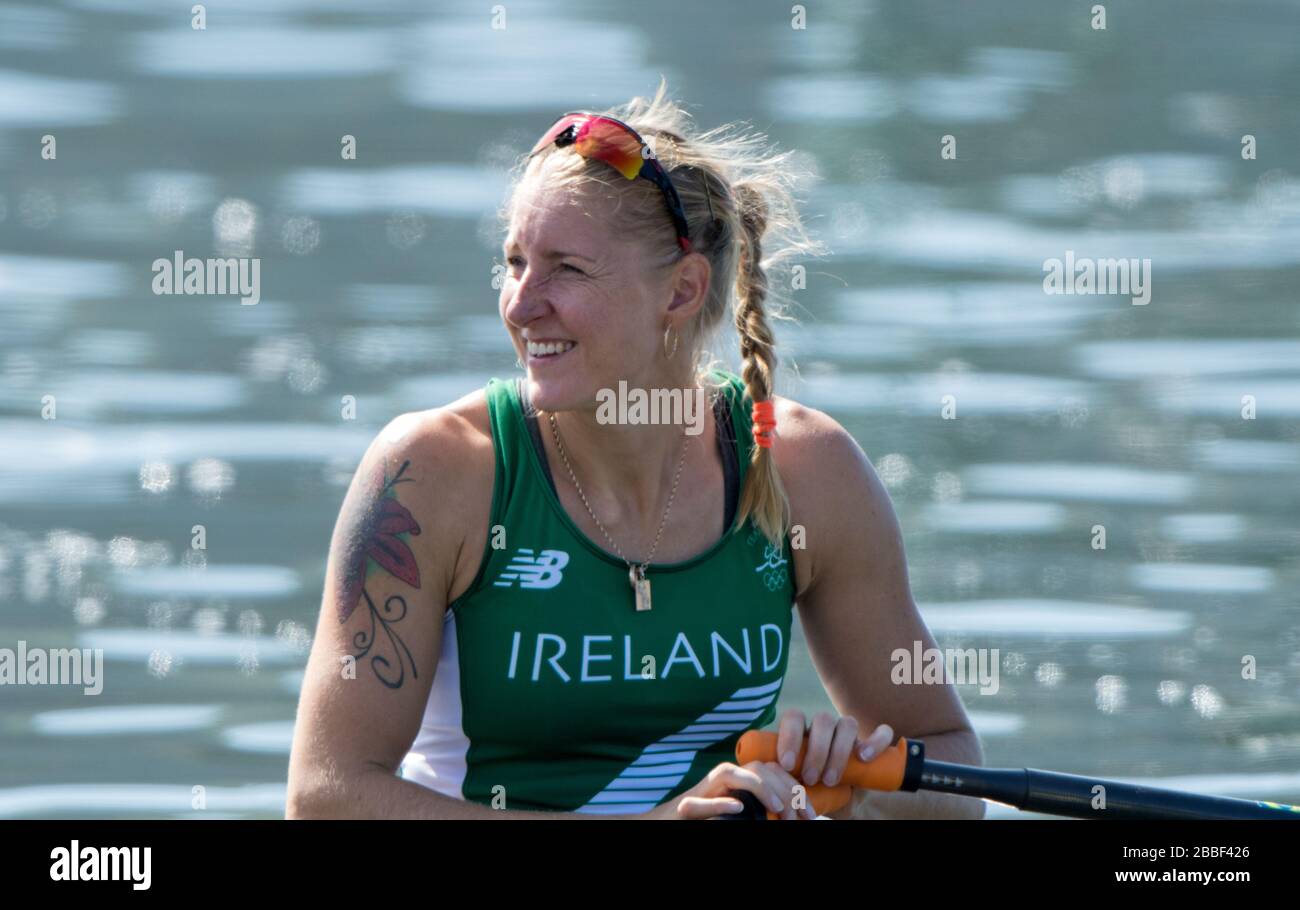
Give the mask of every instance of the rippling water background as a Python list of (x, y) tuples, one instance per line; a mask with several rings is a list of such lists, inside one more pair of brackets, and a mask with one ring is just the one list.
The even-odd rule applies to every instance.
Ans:
[[(319, 602), (329, 535), (350, 474), (373, 433), (398, 412), (437, 406), (516, 368), (495, 312), (493, 213), (508, 165), (559, 112), (652, 93), (661, 72), (704, 127), (745, 118), (814, 162), (822, 179), (807, 197), (807, 217), (832, 252), (795, 296), (802, 325), (783, 328), (784, 392), (828, 411), (854, 432), (889, 486), (904, 527), (916, 597), (941, 646), (1000, 648), (999, 692), (960, 689), (993, 765), (1025, 765), (1165, 783), (1224, 794), (1300, 801), (1300, 313), (1299, 4), (1288, 2), (1111, 4), (1106, 30), (1091, 29), (1087, 7), (1038, 3), (840, 2), (810, 7), (807, 30), (791, 30), (789, 3), (662, 3), (639, 8), (553, 0), (509, 3), (504, 31), (479, 4), (244, 0), (209, 5), (207, 30), (191, 30), (188, 6), (149, 0), (0, 4), (0, 646), (103, 648), (104, 693), (52, 686), (0, 688), (0, 816), (280, 816), (297, 693)], [(152, 295), (150, 263), (173, 252), (262, 257), (262, 300)], [(1152, 259), (1153, 300), (1044, 294), (1043, 260), (1075, 256)], [(805, 650), (796, 646), (782, 707), (827, 705)], [(357, 161), (340, 161), (341, 135), (357, 136)], [(956, 135), (958, 160), (939, 159), (941, 135)], [(1241, 159), (1242, 135), (1256, 136), (1258, 160)], [(940, 419), (942, 396), (956, 396), (958, 419)], [(340, 419), (342, 396), (356, 396), (357, 420)], [(207, 551), (191, 551), (192, 527), (206, 527)], [(57, 159), (39, 157), (44, 134), (56, 136)], [(202, 785), (208, 809), (191, 811), (191, 787)], [(1093, 525), (1106, 526), (1107, 549), (1091, 548)], [(58, 419), (41, 420), (42, 398), (53, 395)], [(1256, 419), (1242, 419), (1242, 396), (1256, 397)], [(1256, 659), (1257, 679), (1242, 679), (1243, 656)]]

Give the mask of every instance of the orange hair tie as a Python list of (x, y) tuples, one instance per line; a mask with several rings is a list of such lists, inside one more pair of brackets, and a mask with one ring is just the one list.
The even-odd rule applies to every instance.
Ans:
[(772, 431), (776, 428), (776, 423), (773, 400), (769, 400), (754, 403), (752, 415), (753, 433), (756, 444), (763, 448), (771, 448), (774, 438)]

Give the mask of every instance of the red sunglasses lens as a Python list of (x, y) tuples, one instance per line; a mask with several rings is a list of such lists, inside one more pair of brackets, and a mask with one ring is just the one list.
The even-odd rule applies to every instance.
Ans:
[(643, 144), (639, 137), (626, 126), (610, 119), (594, 119), (590, 124), (582, 141), (584, 148), (580, 150), (585, 156), (601, 160), (613, 166), (629, 179), (637, 177), (644, 159), (642, 154)]

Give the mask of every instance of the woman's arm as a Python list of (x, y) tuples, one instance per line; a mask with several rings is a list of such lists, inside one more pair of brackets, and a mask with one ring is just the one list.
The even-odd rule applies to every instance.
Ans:
[[(982, 749), (952, 684), (896, 684), (892, 678), (894, 649), (936, 648), (911, 595), (901, 532), (890, 498), (865, 454), (849, 433), (825, 414), (782, 399), (778, 420), (778, 466), (792, 503), (792, 523), (804, 526), (806, 549), (795, 554), (800, 618), (812, 660), (838, 713), (857, 719), (864, 737), (880, 724), (888, 724), (897, 735), (925, 740), (927, 756), (946, 761), (982, 765)], [(984, 817), (983, 801), (949, 794), (855, 791), (854, 803), (832, 816), (870, 818)]]
[(286, 818), (601, 818), (571, 813), (500, 810), (447, 796), (395, 775), (419, 729), (440, 653), (444, 614), (452, 595), (459, 596), (476, 573), (486, 539), (495, 460), (485, 414), (455, 412), (454, 407), (397, 418), (378, 435), (365, 454), (345, 498), (333, 534), (318, 625), (301, 692), (289, 769)]

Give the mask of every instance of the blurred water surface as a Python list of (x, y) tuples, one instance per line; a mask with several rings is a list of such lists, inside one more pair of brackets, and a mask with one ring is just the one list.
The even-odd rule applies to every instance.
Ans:
[[(510, 3), (505, 30), (472, 4), (242, 0), (210, 7), (207, 30), (191, 29), (188, 8), (153, 0), (0, 4), (0, 645), (103, 648), (108, 666), (102, 695), (54, 686), (0, 689), (0, 816), (279, 816), (295, 705), (317, 610), (330, 531), (350, 475), (373, 433), (400, 411), (438, 406), (516, 368), (495, 312), (493, 214), (509, 164), (559, 112), (652, 93), (661, 72), (704, 127), (746, 118), (815, 165), (822, 180), (806, 197), (809, 222), (834, 253), (794, 295), (801, 324), (781, 326), (782, 392), (827, 410), (855, 434), (889, 486), (904, 527), (915, 595), (942, 646), (1000, 648), (999, 692), (961, 687), (991, 764), (1027, 765), (1300, 802), (1300, 315), (1299, 6), (1292, 2), (1156, 2), (1112, 10), (1106, 31), (1090, 29), (1087, 9), (1015, 0), (999, 4), (840, 2), (810, 8), (807, 30), (791, 30), (788, 4), (669, 1), (641, 9), (556, 0)], [(262, 302), (151, 294), (151, 262), (173, 252), (262, 257)], [(1044, 294), (1043, 260), (1073, 255), (1152, 259), (1152, 299)], [(828, 705), (804, 648), (796, 645), (781, 707)], [(342, 135), (357, 136), (357, 161), (340, 161)], [(940, 160), (942, 135), (957, 137), (957, 160)], [(57, 137), (57, 160), (40, 159), (44, 134)], [(1256, 136), (1258, 159), (1241, 159), (1242, 135)], [(57, 399), (57, 421), (39, 419), (45, 395)], [(190, 550), (195, 524), (206, 527), (207, 551)], [(340, 419), (344, 395), (356, 396), (356, 420)], [(940, 418), (943, 396), (955, 396), (957, 420)], [(1106, 527), (1106, 550), (1091, 547), (1095, 525)], [(205, 787), (207, 809), (193, 810), (193, 787)]]

